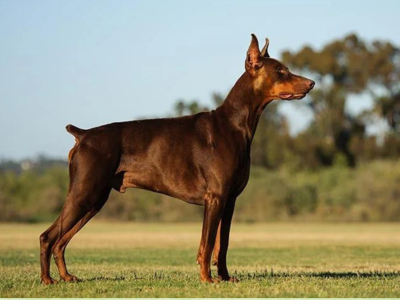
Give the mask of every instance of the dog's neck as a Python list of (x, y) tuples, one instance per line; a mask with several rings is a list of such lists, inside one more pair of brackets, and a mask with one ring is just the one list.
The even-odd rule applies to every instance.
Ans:
[(252, 78), (246, 71), (238, 80), (231, 90), (224, 102), (216, 109), (216, 113), (221, 115), (223, 119), (229, 123), (234, 130), (240, 131), (248, 142), (252, 142), (259, 120), (259, 118), (265, 107), (268, 104), (274, 99), (272, 98), (265, 99), (262, 95), (255, 90)]

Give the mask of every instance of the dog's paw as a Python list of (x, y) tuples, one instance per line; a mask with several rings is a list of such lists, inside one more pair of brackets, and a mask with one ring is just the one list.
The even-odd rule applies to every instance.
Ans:
[(58, 282), (58, 281), (50, 277), (42, 277), (41, 279), (41, 283), (46, 285), (53, 284), (57, 284)]
[(219, 280), (222, 281), (236, 283), (240, 281), (235, 277), (227, 276), (218, 276)]
[(67, 276), (61, 278), (63, 281), (68, 282), (77, 282), (79, 281), (77, 277), (73, 275), (67, 274), (69, 275), (65, 275)]

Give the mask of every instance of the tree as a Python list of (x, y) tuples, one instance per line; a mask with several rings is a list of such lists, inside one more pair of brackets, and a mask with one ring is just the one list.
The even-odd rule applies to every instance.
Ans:
[(371, 75), (371, 83), (369, 87), (369, 91), (375, 100), (375, 107), (374, 112), (386, 120), (391, 130), (397, 133), (400, 133), (400, 49), (390, 43), (386, 42), (376, 41), (372, 43), (371, 50), (372, 54), (369, 59), (368, 68)]
[[(354, 168), (358, 159), (372, 160), (378, 157), (386, 158), (395, 157), (400, 154), (400, 49), (389, 42), (377, 41), (367, 42), (352, 33), (342, 38), (331, 41), (318, 50), (306, 45), (297, 52), (284, 51), (281, 59), (292, 68), (317, 81), (316, 87), (300, 105), (304, 105), (312, 112), (313, 118), (308, 128), (297, 136), (290, 136), (286, 118), (278, 112), (279, 101), (270, 104), (262, 115), (252, 148), (252, 162), (273, 169), (285, 165), (291, 165), (297, 168), (308, 168), (312, 169), (337, 164), (345, 164)], [(176, 115), (192, 114), (219, 106), (224, 100), (224, 94), (212, 93), (213, 105), (209, 107), (202, 106), (196, 101), (188, 101), (180, 100), (175, 107)], [(350, 114), (346, 109), (349, 96), (360, 94), (369, 95), (374, 101), (374, 107), (357, 115)], [(372, 136), (366, 132), (378, 124), (375, 120), (384, 120), (390, 129), (390, 134)]]
[(278, 112), (279, 102), (270, 103), (260, 117), (258, 126), (252, 145), (251, 154), (252, 160), (252, 164), (262, 166), (269, 169), (275, 169), (284, 165), (286, 158), (286, 151), (289, 146), (291, 138), (289, 131), (289, 125), (285, 116)]
[[(400, 71), (399, 60), (399, 49), (388, 43), (384, 43), (377, 41), (369, 44), (359, 38), (354, 34), (350, 34), (342, 39), (333, 41), (325, 46), (319, 51), (314, 50), (310, 46), (306, 46), (296, 53), (285, 51), (282, 55), (283, 60), (291, 66), (309, 74), (318, 80), (317, 87), (310, 95), (308, 105), (315, 117), (309, 129), (315, 136), (321, 140), (321, 148), (333, 148), (331, 158), (325, 161), (329, 164), (333, 162), (339, 152), (346, 157), (347, 165), (355, 166), (355, 156), (351, 149), (350, 144), (352, 137), (365, 134), (365, 125), (361, 117), (355, 117), (348, 114), (345, 109), (347, 100), (349, 95), (368, 91), (376, 101), (375, 111), (380, 111), (382, 116), (386, 115), (391, 124), (396, 123), (400, 109), (397, 98), (399, 87), (399, 77)], [(378, 89), (383, 89), (386, 98), (379, 97), (373, 92)]]
[(187, 101), (183, 99), (179, 99), (175, 105), (174, 110), (175, 108), (175, 115), (177, 116), (181, 116), (195, 114), (204, 111), (208, 111), (209, 109), (205, 106), (200, 105), (197, 100)]

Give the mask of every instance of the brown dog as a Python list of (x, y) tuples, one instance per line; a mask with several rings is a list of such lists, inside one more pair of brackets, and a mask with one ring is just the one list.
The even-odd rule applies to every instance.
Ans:
[[(260, 115), (268, 103), (277, 98), (288, 100), (302, 98), (315, 86), (313, 81), (291, 73), (286, 66), (268, 55), (268, 40), (260, 53), (256, 36), (252, 34), (252, 40), (248, 50), (245, 65), (246, 72), (240, 77), (221, 106), (215, 110), (184, 117), (135, 121), (110, 124), (86, 130), (68, 124), (67, 129), (77, 140), (69, 155), (70, 184), (66, 201), (58, 219), (40, 236), (41, 256), (41, 281), (46, 284), (57, 283), (50, 276), (50, 257), (52, 252), (59, 271), (61, 279), (67, 281), (77, 281), (76, 277), (67, 272), (64, 256), (65, 248), (71, 239), (104, 205), (112, 188), (122, 192), (131, 187), (145, 189), (169, 195), (193, 204), (205, 206), (202, 234), (197, 260), (200, 265), (200, 278), (202, 282), (212, 282), (216, 280), (237, 281), (228, 272), (226, 264), (230, 227), (236, 199), (248, 183), (250, 164), (250, 149)], [(214, 263), (218, 269), (218, 279), (211, 278), (210, 266), (211, 255), (214, 250)]]

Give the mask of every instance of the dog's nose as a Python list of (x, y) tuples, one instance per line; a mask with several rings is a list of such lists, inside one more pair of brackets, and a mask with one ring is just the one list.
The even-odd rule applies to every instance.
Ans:
[(314, 81), (310, 80), (309, 83), (309, 89), (312, 89), (314, 87), (315, 83)]

